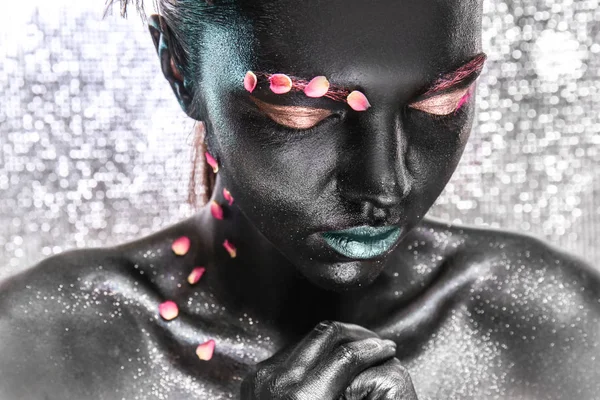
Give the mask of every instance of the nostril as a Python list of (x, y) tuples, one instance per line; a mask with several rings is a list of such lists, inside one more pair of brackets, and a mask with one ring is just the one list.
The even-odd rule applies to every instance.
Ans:
[(397, 207), (402, 201), (407, 193), (408, 185), (401, 185), (396, 180), (383, 178), (380, 176), (374, 179), (370, 179), (367, 177), (360, 177), (350, 180), (347, 176), (337, 180), (338, 189), (346, 200), (356, 205), (360, 205), (363, 211), (363, 215), (371, 215), (379, 217), (389, 212), (389, 210)]
[(378, 207), (373, 207), (372, 210), (372, 216), (373, 220), (378, 221), (382, 221), (387, 219), (388, 217), (388, 213), (387, 209), (385, 209)]
[(370, 225), (377, 226), (392, 225), (395, 223), (392, 219), (392, 208), (388, 207), (380, 207), (375, 205), (369, 201), (365, 201), (362, 208), (363, 212), (363, 217), (367, 219)]

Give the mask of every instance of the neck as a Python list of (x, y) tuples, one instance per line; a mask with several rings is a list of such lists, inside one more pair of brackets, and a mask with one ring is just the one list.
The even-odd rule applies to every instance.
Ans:
[[(233, 312), (244, 313), (266, 325), (277, 325), (277, 329), (283, 328), (292, 332), (305, 331), (324, 319), (335, 319), (338, 305), (344, 303), (341, 295), (323, 290), (307, 281), (273, 244), (261, 234), (236, 205), (235, 200), (231, 206), (223, 197), (223, 187), (218, 175), (212, 197), (199, 214), (197, 218), (200, 234), (204, 242), (211, 244), (210, 258), (211, 270), (207, 271), (205, 284), (209, 286), (217, 301)], [(212, 215), (209, 204), (213, 199), (223, 207), (223, 219), (219, 220)], [(225, 239), (236, 247), (236, 255), (233, 259), (223, 245)]]
[[(434, 282), (446, 260), (446, 251), (453, 246), (432, 247), (431, 229), (411, 232), (389, 261), (388, 265), (371, 285), (354, 291), (339, 293), (327, 291), (307, 281), (274, 245), (262, 235), (235, 204), (229, 205), (223, 197), (223, 184), (217, 175), (213, 196), (195, 219), (209, 259), (203, 262), (210, 267), (203, 281), (216, 304), (226, 307), (228, 311), (241, 317), (245, 314), (265, 326), (273, 328), (280, 332), (306, 332), (323, 320), (334, 320), (367, 326), (372, 323), (383, 320), (395, 310), (405, 307)], [(223, 208), (223, 219), (219, 220), (212, 216), (209, 203), (215, 199)], [(236, 247), (236, 257), (232, 258), (222, 244), (226, 239)], [(418, 251), (410, 246), (415, 243), (423, 244)], [(417, 262), (423, 265), (422, 271), (414, 266)]]

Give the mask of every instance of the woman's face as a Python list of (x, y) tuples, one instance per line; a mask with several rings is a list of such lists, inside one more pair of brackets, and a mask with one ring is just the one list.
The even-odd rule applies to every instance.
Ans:
[[(475, 98), (466, 94), (469, 85), (448, 86), (425, 101), (422, 96), (443, 74), (451, 74), (480, 53), (481, 7), (479, 0), (383, 0), (375, 2), (360, 0), (297, 1), (293, 0), (247, 0), (238, 2), (241, 17), (233, 28), (208, 27), (200, 51), (202, 69), (199, 87), (210, 152), (219, 160), (221, 179), (246, 217), (312, 282), (323, 287), (337, 289), (368, 284), (376, 278), (400, 241), (421, 219), (441, 192), (456, 167), (470, 132)], [(271, 93), (268, 81), (260, 80), (252, 94), (243, 88), (243, 78), (247, 70), (270, 73), (282, 73), (308, 80), (319, 75), (325, 76), (331, 84), (364, 93), (372, 107), (365, 111), (354, 111), (345, 103), (323, 98), (309, 98), (303, 92)], [(345, 255), (328, 244), (321, 233), (365, 225), (398, 227), (400, 235), (391, 248), (376, 256), (363, 249), (360, 256), (346, 248)], [(475, 68), (466, 80), (471, 84), (479, 71)]]

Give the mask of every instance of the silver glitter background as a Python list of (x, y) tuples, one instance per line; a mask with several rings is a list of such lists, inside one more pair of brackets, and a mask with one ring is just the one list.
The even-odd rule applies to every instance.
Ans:
[[(186, 202), (190, 162), (192, 122), (182, 112), (162, 75), (148, 32), (138, 18), (122, 20), (116, 14), (102, 20), (103, 1), (80, 2), (32, 0), (1, 5), (8, 16), (0, 27), (0, 277), (19, 270), (50, 255), (72, 248), (111, 245), (149, 234), (192, 214)], [(489, 58), (478, 88), (479, 111), (471, 139), (455, 175), (429, 214), (452, 221), (529, 232), (585, 259), (600, 266), (600, 249), (596, 246), (600, 222), (600, 184), (595, 176), (600, 173), (600, 14), (598, 0), (516, 0), (509, 3), (489, 0), (484, 2), (484, 48)]]

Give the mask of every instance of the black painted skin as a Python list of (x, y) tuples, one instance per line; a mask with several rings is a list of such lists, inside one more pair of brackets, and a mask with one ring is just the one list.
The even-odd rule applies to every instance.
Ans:
[[(278, 0), (261, 12), (274, 14), (270, 24), (257, 26), (252, 37), (220, 39), (216, 36), (203, 46), (206, 65), (201, 93), (189, 93), (170, 66), (171, 50), (165, 44), (155, 16), (150, 23), (164, 73), (187, 111), (192, 95), (201, 98), (200, 114), (189, 116), (206, 122), (209, 150), (221, 163), (213, 198), (224, 204), (222, 188), (228, 188), (236, 200), (219, 222), (206, 206), (193, 218), (138, 241), (111, 248), (74, 251), (55, 256), (0, 284), (0, 393), (3, 399), (132, 399), (137, 398), (346, 399), (593, 399), (600, 393), (600, 369), (596, 368), (600, 329), (599, 276), (592, 267), (536, 238), (512, 232), (451, 225), (424, 216), (454, 171), (469, 135), (474, 109), (473, 99), (457, 113), (441, 119), (407, 107), (416, 93), (442, 73), (457, 67), (480, 52), (481, 5), (474, 1), (320, 1), (300, 6), (293, 0)], [(288, 132), (251, 108), (244, 87), (227, 86), (241, 78), (227, 63), (238, 53), (234, 43), (246, 43), (254, 61), (242, 68), (304, 76), (326, 75), (331, 82), (363, 90), (373, 107), (359, 114), (342, 105), (301, 97), (256, 95), (273, 102), (332, 107), (340, 114), (309, 132)], [(385, 255), (373, 260), (349, 260), (328, 250), (315, 233), (364, 224), (402, 226), (402, 239)], [(168, 298), (179, 303), (180, 317), (168, 323), (157, 316), (158, 304)], [(194, 348), (211, 337), (216, 341), (215, 355), (209, 362), (197, 359)], [(170, 248), (172, 241), (183, 234), (191, 238), (192, 248), (184, 257), (175, 256)], [(189, 271), (199, 264), (208, 270), (194, 287), (184, 282)], [(231, 259), (221, 244), (227, 238), (237, 246), (238, 257)], [(254, 0), (246, 7), (261, 7), (267, 2)]]

